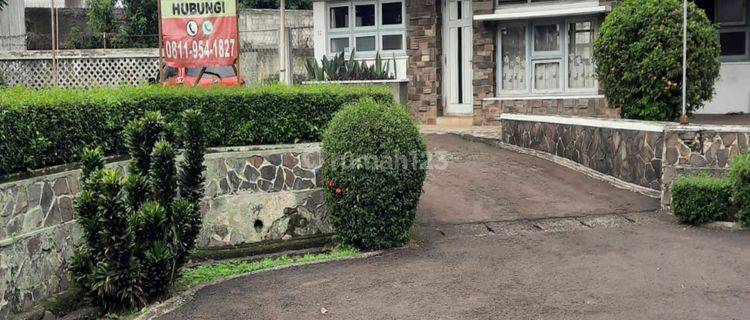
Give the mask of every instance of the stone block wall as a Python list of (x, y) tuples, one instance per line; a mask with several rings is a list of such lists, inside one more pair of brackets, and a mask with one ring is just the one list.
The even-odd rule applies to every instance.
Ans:
[(607, 175), (644, 187), (658, 190), (661, 186), (663, 138), (662, 132), (656, 131), (615, 128), (599, 127), (583, 123), (577, 124), (571, 121), (569, 125), (553, 119), (539, 119), (534, 121), (502, 119), (502, 139), (505, 143), (545, 152), (574, 161), (582, 165)]
[[(474, 111), (474, 125), (486, 125), (483, 104), (485, 98), (494, 97), (496, 70), (496, 61), (495, 57), (496, 41), (496, 24), (492, 22), (474, 21), (473, 26), (473, 89), (474, 99), (473, 103)], [(472, 2), (474, 15), (489, 14), (494, 13), (494, 0), (476, 0)]]
[(442, 101), (441, 94), (441, 68), (440, 13), (440, 2), (436, 0), (412, 0), (406, 2), (407, 28), (407, 51), (408, 59), (407, 76), (410, 84), (407, 95), (412, 114), (421, 124), (435, 124)]
[(666, 128), (665, 135), (664, 166), (662, 180), (662, 207), (669, 207), (671, 203), (671, 186), (675, 179), (681, 175), (703, 171), (722, 176), (728, 169), (730, 160), (733, 156), (749, 151), (750, 128), (745, 127), (697, 126), (685, 126), (687, 127)]
[[(320, 171), (322, 162), (319, 143), (275, 146), (246, 147), (218, 150), (206, 155), (206, 195), (202, 203), (203, 226), (196, 245), (200, 248), (217, 248), (330, 233), (332, 228), (326, 223), (323, 185)], [(81, 231), (74, 217), (74, 199), (79, 190), (80, 170), (76, 169), (13, 181), (0, 184), (0, 286), (0, 320), (16, 313), (50, 295), (68, 288), (69, 282), (66, 267), (71, 255), (81, 243)], [(108, 166), (126, 168), (127, 161), (107, 164)]]
[(481, 111), (475, 110), (475, 125), (500, 125), (500, 115), (504, 113), (546, 115), (559, 115), (589, 117), (616, 119), (620, 118), (620, 108), (610, 108), (605, 97), (588, 97), (586, 98), (561, 98), (539, 99), (484, 99), (481, 103)]
[(650, 189), (660, 195), (662, 209), (669, 210), (672, 202), (671, 187), (674, 181), (681, 176), (702, 171), (717, 176), (723, 175), (729, 169), (731, 158), (742, 153), (750, 152), (750, 127), (739, 126), (695, 125), (682, 126), (675, 123), (537, 115), (507, 114), (501, 116), (503, 142), (517, 146), (544, 152), (568, 159), (607, 175)]

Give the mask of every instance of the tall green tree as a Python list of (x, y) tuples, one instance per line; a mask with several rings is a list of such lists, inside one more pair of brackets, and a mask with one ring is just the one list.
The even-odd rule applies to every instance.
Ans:
[(124, 32), (129, 43), (147, 46), (156, 46), (158, 42), (158, 19), (157, 4), (156, 0), (122, 0), (125, 7), (125, 12), (126, 24), (124, 28)]
[(117, 31), (117, 23), (115, 17), (115, 0), (89, 0), (88, 3), (87, 17), (88, 19), (87, 23), (91, 30), (97, 33), (113, 33)]

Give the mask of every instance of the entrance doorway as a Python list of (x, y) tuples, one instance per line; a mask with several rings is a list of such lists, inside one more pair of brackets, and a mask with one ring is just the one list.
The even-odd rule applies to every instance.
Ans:
[(443, 5), (443, 94), (446, 107), (445, 111), (446, 115), (473, 115), (473, 88), (472, 84), (473, 76), (472, 59), (473, 51), (472, 0), (444, 0)]

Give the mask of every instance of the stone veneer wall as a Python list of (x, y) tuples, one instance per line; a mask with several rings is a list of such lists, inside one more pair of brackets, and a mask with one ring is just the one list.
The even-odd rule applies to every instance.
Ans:
[(597, 171), (640, 186), (658, 190), (661, 186), (663, 135), (660, 129), (655, 130), (629, 129), (625, 126), (613, 127), (596, 126), (575, 118), (553, 117), (526, 117), (515, 115), (504, 115), (502, 122), (502, 141), (513, 145), (545, 152), (571, 160)]
[[(484, 121), (485, 117), (483, 103), (485, 98), (494, 97), (496, 79), (496, 61), (495, 57), (496, 41), (496, 23), (480, 21), (474, 21), (473, 26), (473, 31), (474, 35), (473, 40), (473, 90), (474, 98), (473, 103), (474, 125), (484, 125), (489, 124)], [(476, 0), (472, 2), (474, 15), (489, 14), (494, 13), (494, 0)]]
[(560, 115), (620, 119), (620, 108), (610, 108), (605, 97), (583, 97), (581, 98), (559, 98), (537, 99), (484, 99), (481, 103), (481, 112), (475, 111), (475, 125), (500, 125), (500, 115), (504, 113), (545, 115)]
[(421, 124), (435, 124), (442, 100), (441, 95), (441, 65), (440, 4), (439, 0), (411, 0), (406, 2), (408, 49), (407, 47), (408, 60), (407, 75), (410, 85), (408, 89), (408, 100), (410, 104), (412, 114)]
[(749, 151), (750, 127), (724, 126), (682, 126), (673, 128), (667, 128), (665, 132), (665, 148), (662, 181), (662, 207), (669, 207), (671, 203), (671, 185), (676, 178), (687, 173), (693, 173), (699, 171), (705, 171), (717, 175), (725, 173), (729, 167), (730, 160), (733, 156)]
[[(207, 154), (206, 159), (207, 172), (206, 195), (202, 203), (203, 227), (198, 239), (198, 248), (215, 248), (274, 240), (285, 240), (297, 237), (330, 233), (331, 227), (326, 223), (321, 172), (320, 144), (301, 144), (276, 146), (240, 147)], [(81, 244), (81, 231), (74, 218), (73, 200), (79, 189), (80, 170), (75, 169), (0, 184), (0, 283), (0, 320), (52, 294), (66, 289), (69, 285), (66, 268), (67, 263), (74, 250)], [(111, 167), (127, 167), (127, 161), (107, 164)]]
[(669, 209), (671, 204), (671, 187), (675, 179), (685, 174), (703, 171), (716, 175), (722, 175), (727, 171), (732, 157), (750, 151), (750, 126), (692, 125), (682, 126), (675, 123), (554, 116), (513, 114), (502, 114), (502, 141), (517, 146), (541, 151), (568, 159), (605, 174), (661, 193), (661, 204), (663, 209)]

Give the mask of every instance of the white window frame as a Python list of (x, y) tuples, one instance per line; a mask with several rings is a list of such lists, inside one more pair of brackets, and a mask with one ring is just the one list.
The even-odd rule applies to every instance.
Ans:
[[(564, 54), (563, 46), (565, 41), (564, 40), (565, 35), (563, 33), (564, 29), (562, 25), (563, 21), (562, 19), (546, 19), (542, 20), (536, 20), (531, 22), (531, 44), (530, 42), (532, 57), (534, 59), (557, 58)], [(540, 25), (557, 25), (560, 33), (558, 37), (558, 51), (536, 51), (534, 47), (535, 47), (535, 27)]]
[(327, 38), (327, 41), (326, 46), (327, 50), (331, 55), (335, 55), (340, 53), (340, 51), (336, 52), (331, 51), (331, 40), (334, 39), (343, 38), (347, 38), (349, 41), (349, 45), (347, 49), (348, 50), (344, 50), (345, 54), (349, 54), (349, 51), (350, 53), (353, 45), (354, 45), (352, 37), (347, 34), (339, 33), (337, 34), (329, 34)]
[(719, 4), (720, 0), (714, 0), (714, 21), (721, 27), (725, 27), (729, 28), (734, 27), (743, 27), (747, 26), (748, 18), (748, 11), (747, 13), (748, 8), (747, 1), (743, 1), (743, 22), (726, 22), (722, 23), (718, 21), (719, 19)]
[[(522, 25), (526, 26), (526, 90), (503, 90), (502, 85), (502, 47), (502, 32), (496, 32), (496, 85), (496, 97), (503, 97), (526, 96), (533, 95), (545, 96), (571, 94), (598, 94), (599, 85), (597, 80), (593, 88), (568, 88), (569, 28), (569, 23), (588, 21), (592, 22), (595, 38), (598, 34), (602, 19), (595, 15), (587, 16), (549, 19), (542, 19), (515, 21), (497, 24), (498, 29)], [(560, 47), (560, 51), (534, 51), (534, 25), (559, 24), (561, 34), (558, 40)], [(547, 62), (560, 62), (559, 88), (554, 90), (544, 90), (535, 89), (535, 64)]]
[[(379, 51), (380, 47), (379, 41), (380, 37), (379, 37), (377, 32), (370, 32), (366, 33), (357, 33), (352, 35), (352, 38), (354, 42), (352, 42), (353, 46), (351, 46), (349, 51), (351, 52), (351, 48), (355, 48), (358, 56), (360, 54), (364, 55), (371, 54), (375, 55), (374, 54)], [(356, 49), (356, 39), (362, 37), (374, 37), (375, 47), (374, 45), (374, 50), (370, 51), (361, 51), (358, 49)]]
[[(566, 63), (564, 63), (565, 74), (564, 79), (564, 89), (569, 93), (598, 93), (599, 87), (599, 81), (595, 79), (594, 84), (594, 88), (571, 88), (569, 85), (569, 56), (570, 54), (569, 49), (570, 41), (569, 37), (570, 33), (570, 25), (574, 23), (583, 22), (592, 22), (592, 29), (594, 34), (592, 40), (592, 45), (595, 38), (599, 31), (599, 22), (598, 17), (592, 16), (590, 17), (576, 17), (565, 19), (565, 36), (563, 40), (564, 44), (564, 52), (563, 59), (566, 59)], [(595, 78), (596, 78), (596, 73), (594, 73)], [(593, 49), (592, 54), (593, 56)]]
[(750, 5), (748, 5), (748, 0), (744, 1), (743, 12), (744, 22), (740, 23), (739, 22), (731, 23), (718, 23), (719, 9), (719, 0), (714, 0), (714, 19), (718, 26), (718, 33), (720, 34), (724, 33), (743, 32), (745, 33), (745, 55), (721, 55), (720, 59), (724, 62), (729, 62), (746, 61), (750, 60), (750, 23), (748, 23), (748, 15), (750, 15)]
[[(380, 18), (379, 9), (378, 11), (379, 4), (375, 1), (357, 1), (352, 3), (352, 10), (353, 14), (351, 16), (352, 22), (351, 22), (353, 33), (365, 31), (377, 31), (378, 27), (378, 19)], [(366, 26), (356, 27), (356, 7), (360, 6), (364, 6), (366, 5), (372, 5), (374, 9), (373, 13), (374, 25), (370, 26)]]
[(502, 87), (502, 53), (501, 49), (502, 43), (502, 32), (497, 32), (496, 53), (497, 51), (496, 57), (497, 75), (496, 75), (498, 91), (501, 95), (525, 95), (529, 93), (531, 89), (530, 84), (530, 70), (529, 62), (531, 48), (529, 44), (530, 39), (529, 24), (528, 22), (512, 22), (510, 23), (506, 23), (498, 26), (498, 30), (505, 27), (514, 27), (523, 26), (525, 29), (525, 57), (527, 65), (525, 69), (525, 84), (526, 88), (522, 90), (504, 90)]
[[(378, 2), (377, 6), (377, 10), (379, 13), (377, 18), (377, 24), (380, 30), (396, 29), (399, 30), (406, 28), (406, 4), (404, 0), (383, 0)], [(382, 23), (382, 8), (383, 4), (387, 4), (390, 3), (401, 3), (401, 8), (402, 12), (401, 15), (402, 19), (400, 24), (390, 24), (386, 25)]]
[[(342, 3), (330, 3), (326, 8), (326, 29), (330, 32), (336, 32), (347, 31), (352, 28), (352, 8), (350, 4)], [(331, 9), (338, 8), (340, 7), (346, 7), (348, 10), (348, 16), (347, 27), (339, 28), (331, 28)]]
[[(345, 55), (350, 56), (352, 48), (356, 48), (356, 38), (366, 36), (375, 36), (375, 51), (361, 51), (357, 50), (357, 58), (373, 59), (378, 51), (382, 54), (386, 53), (392, 56), (406, 56), (407, 45), (406, 22), (406, 0), (383, 0), (351, 1), (339, 1), (327, 3), (326, 8), (326, 56), (332, 56), (339, 53), (331, 51), (330, 43), (331, 39), (336, 38), (349, 37), (350, 46)], [(402, 17), (401, 24), (397, 25), (382, 25), (382, 5), (388, 3), (401, 3)], [(355, 27), (356, 17), (356, 7), (361, 5), (374, 5), (375, 9), (375, 26), (359, 27)], [(330, 18), (331, 8), (348, 7), (349, 15), (348, 28), (330, 28)], [(382, 50), (382, 35), (402, 35), (402, 50)]]
[[(379, 37), (377, 37), (377, 38), (379, 42), (379, 47), (381, 54), (392, 54), (399, 53), (405, 51), (406, 45), (406, 37), (404, 32), (400, 32), (396, 31), (390, 32), (384, 31), (382, 32), (381, 32)], [(383, 46), (383, 38), (386, 36), (390, 36), (392, 35), (400, 35), (401, 37), (401, 49), (393, 50), (386, 50)]]
[[(553, 58), (551, 59), (543, 59), (535, 60), (531, 61), (531, 69), (530, 71), (532, 76), (531, 81), (529, 84), (531, 88), (531, 94), (541, 94), (560, 93), (564, 93), (563, 86), (564, 83), (561, 76), (564, 68), (562, 59)], [(535, 86), (536, 77), (535, 76), (536, 65), (541, 64), (546, 64), (549, 63), (558, 63), (559, 67), (558, 74), (558, 88), (554, 89), (536, 89)]]

